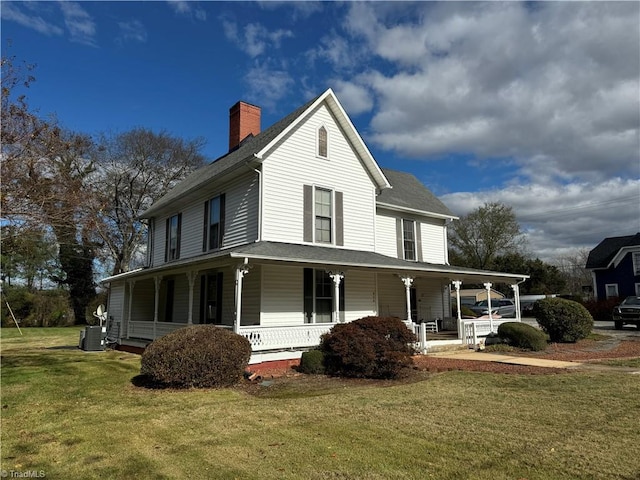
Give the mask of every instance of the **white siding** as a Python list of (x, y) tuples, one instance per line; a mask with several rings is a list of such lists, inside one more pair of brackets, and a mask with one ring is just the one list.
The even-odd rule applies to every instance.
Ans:
[(242, 300), (241, 321), (241, 325), (260, 325), (260, 301), (261, 297), (260, 293), (261, 279), (261, 273), (262, 267), (259, 265), (255, 265), (243, 278)]
[[(263, 240), (297, 243), (303, 243), (303, 185), (312, 185), (344, 192), (344, 248), (374, 251), (374, 221), (375, 215), (374, 186), (362, 164), (326, 106), (321, 105), (266, 156), (263, 165), (264, 179)], [(328, 129), (329, 159), (316, 157), (316, 131), (322, 124)]]
[(107, 312), (109, 317), (113, 317), (114, 321), (122, 322), (122, 317), (124, 301), (125, 287), (124, 283), (112, 283), (110, 287), (109, 298), (107, 308)]
[(379, 211), (376, 217), (376, 252), (385, 255), (396, 258), (398, 257), (397, 250), (396, 217), (387, 212), (383, 212)]
[[(443, 307), (445, 298), (443, 294), (445, 286), (438, 280), (421, 278), (417, 278), (414, 284), (416, 291), (417, 300), (418, 320), (432, 321), (436, 318), (442, 318), (450, 314), (443, 314)], [(448, 293), (446, 298), (448, 302)]]
[[(133, 301), (131, 307), (131, 321), (154, 321), (155, 297), (155, 285), (152, 279), (135, 282), (131, 293), (133, 296)], [(128, 304), (125, 308), (125, 311), (128, 311)]]
[(202, 250), (204, 230), (204, 206), (205, 202), (218, 195), (225, 193), (225, 232), (223, 240), (223, 248), (245, 244), (256, 240), (258, 233), (259, 187), (259, 178), (256, 172), (252, 171), (226, 184), (217, 186), (204, 192), (183, 209), (157, 218), (155, 222), (156, 228), (153, 245), (154, 251), (152, 257), (155, 266), (164, 263), (166, 232), (166, 219), (178, 213), (182, 213), (180, 259), (190, 258), (203, 254)]
[(298, 267), (292, 267), (265, 265), (262, 269), (262, 315), (261, 326), (279, 325), (283, 326), (290, 325), (299, 325), (304, 323), (303, 304), (303, 269)]
[(445, 264), (446, 257), (445, 230), (444, 221), (435, 219), (423, 219), (421, 222), (421, 229), (423, 261), (438, 264)]
[(378, 274), (378, 290), (379, 316), (388, 316), (397, 317), (404, 320), (407, 318), (406, 295), (404, 284), (397, 276), (390, 274)]
[(377, 310), (376, 299), (376, 285), (375, 272), (351, 270), (345, 273), (345, 321), (348, 322), (368, 316), (376, 315)]

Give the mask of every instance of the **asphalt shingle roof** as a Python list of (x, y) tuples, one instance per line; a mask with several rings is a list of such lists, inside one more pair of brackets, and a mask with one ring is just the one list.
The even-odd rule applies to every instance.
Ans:
[(387, 169), (382, 169), (384, 174), (393, 188), (383, 190), (377, 198), (378, 202), (392, 205), (451, 217), (456, 217), (453, 213), (431, 192), (413, 175), (409, 173)]
[(606, 268), (620, 250), (625, 247), (636, 246), (640, 246), (640, 232), (634, 235), (617, 237), (610, 237), (606, 238), (595, 247), (589, 254), (586, 265), (586, 269)]

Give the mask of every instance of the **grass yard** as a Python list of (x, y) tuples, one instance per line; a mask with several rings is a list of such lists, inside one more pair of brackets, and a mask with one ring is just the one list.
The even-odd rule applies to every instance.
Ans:
[(76, 348), (79, 328), (24, 329), (22, 338), (15, 329), (2, 329), (1, 428), (1, 468), (9, 478), (17, 472), (42, 472), (51, 479), (132, 478), (166, 479), (181, 478), (226, 479), (550, 479), (608, 479), (631, 480), (640, 478), (640, 376), (613, 372), (576, 372), (553, 375), (516, 375), (464, 372), (416, 374), (416, 381), (393, 384), (303, 376), (275, 381), (274, 385), (253, 389), (166, 391), (137, 388), (130, 382), (139, 372), (140, 359), (136, 355), (119, 352), (82, 352)]

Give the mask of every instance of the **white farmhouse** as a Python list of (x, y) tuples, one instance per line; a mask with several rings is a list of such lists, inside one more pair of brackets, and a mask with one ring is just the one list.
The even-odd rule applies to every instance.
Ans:
[[(143, 214), (150, 227), (147, 267), (104, 279), (110, 287), (109, 305), (110, 333), (122, 347), (143, 347), (155, 338), (186, 325), (209, 323), (229, 328), (251, 340), (253, 351), (251, 362), (299, 358), (303, 350), (318, 344), (321, 335), (337, 322), (348, 322), (371, 315), (400, 317), (410, 326), (451, 317), (451, 288), (459, 289), (463, 282), (491, 286), (491, 282), (511, 283), (517, 300), (518, 286), (527, 276), (472, 270), (448, 265), (446, 224), (457, 217), (411, 174), (380, 168), (330, 88), (266, 130), (260, 131), (260, 108), (240, 101), (230, 109), (229, 152), (186, 178)], [(452, 322), (462, 343), (461, 319)]]

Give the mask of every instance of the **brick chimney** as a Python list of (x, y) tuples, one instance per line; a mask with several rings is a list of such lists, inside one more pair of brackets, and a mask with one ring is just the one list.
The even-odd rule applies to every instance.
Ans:
[(260, 124), (261, 108), (241, 101), (232, 106), (229, 111), (229, 152), (237, 148), (242, 141), (251, 134), (256, 135), (260, 133)]

